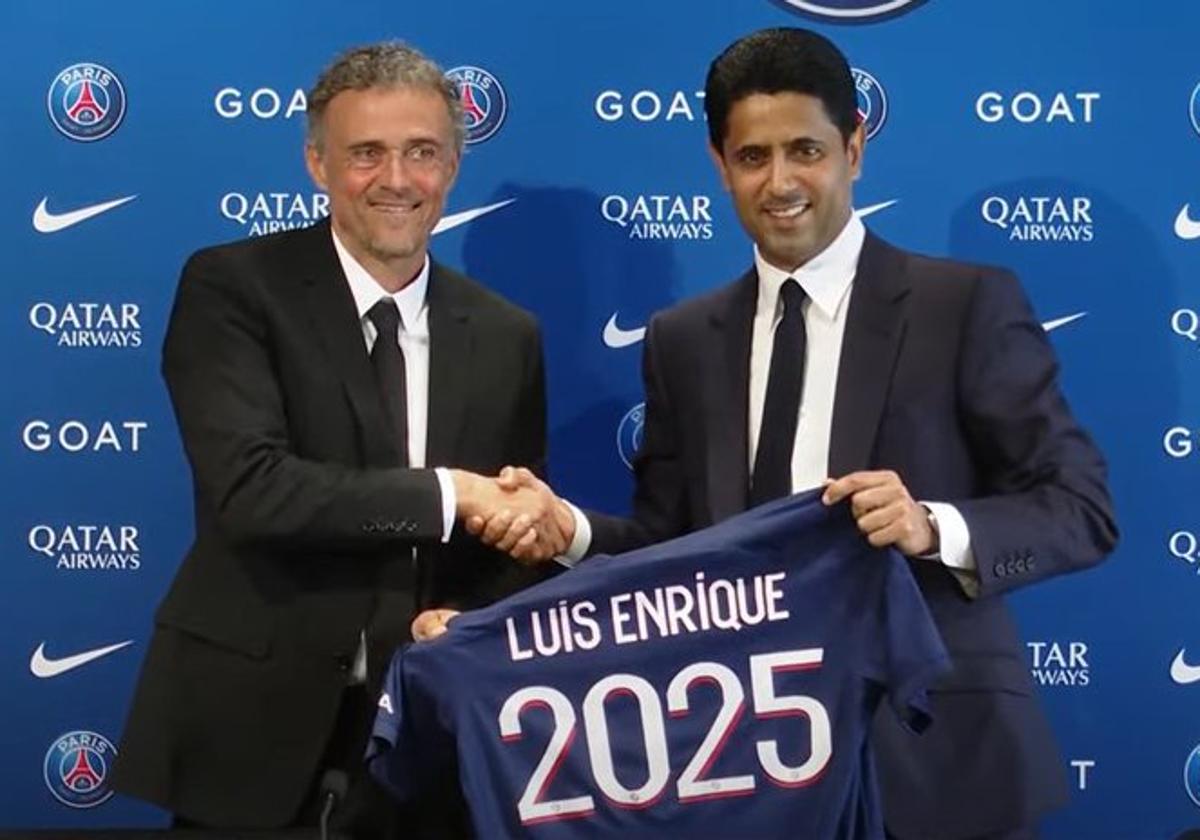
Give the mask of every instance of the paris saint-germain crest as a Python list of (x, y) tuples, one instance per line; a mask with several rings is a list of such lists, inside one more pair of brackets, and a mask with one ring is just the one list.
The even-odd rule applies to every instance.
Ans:
[(57, 74), (48, 91), (47, 106), (50, 118), (57, 129), (71, 139), (83, 142), (100, 140), (112, 134), (122, 122), (126, 109), (126, 95), (120, 79), (108, 68), (92, 62), (82, 62), (65, 68)]
[(112, 762), (117, 753), (115, 746), (104, 736), (91, 731), (77, 730), (60, 735), (48, 749), (44, 761), (44, 780), (51, 793), (61, 803), (73, 808), (89, 808), (97, 806), (108, 800), (113, 794), (107, 783)]
[(617, 435), (617, 444), (619, 455), (627, 467), (632, 468), (633, 460), (641, 446), (644, 423), (645, 403), (639, 403), (626, 413), (619, 424)]
[(858, 114), (859, 120), (865, 127), (865, 137), (869, 140), (875, 137), (883, 127), (888, 113), (888, 104), (885, 90), (875, 77), (868, 72), (859, 68), (850, 68), (856, 90)]
[(446, 76), (457, 85), (464, 112), (466, 129), (466, 144), (474, 144), (486, 141), (498, 132), (506, 117), (508, 106), (506, 93), (498, 78), (483, 68), (472, 66), (461, 66), (446, 71)]

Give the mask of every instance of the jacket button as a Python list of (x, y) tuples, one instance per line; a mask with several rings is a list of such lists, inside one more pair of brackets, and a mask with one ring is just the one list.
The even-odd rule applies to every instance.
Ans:
[(334, 657), (335, 664), (338, 670), (344, 673), (348, 673), (352, 667), (353, 661), (349, 655), (343, 654), (339, 654)]

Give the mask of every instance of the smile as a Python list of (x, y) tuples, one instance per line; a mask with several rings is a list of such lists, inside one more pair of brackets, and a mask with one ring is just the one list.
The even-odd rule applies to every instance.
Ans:
[(768, 207), (764, 208), (764, 212), (769, 216), (780, 219), (793, 219), (798, 217), (810, 208), (811, 204), (808, 202), (800, 202), (782, 207)]
[(405, 215), (413, 213), (421, 206), (420, 203), (371, 203), (370, 206), (375, 211), (391, 215)]

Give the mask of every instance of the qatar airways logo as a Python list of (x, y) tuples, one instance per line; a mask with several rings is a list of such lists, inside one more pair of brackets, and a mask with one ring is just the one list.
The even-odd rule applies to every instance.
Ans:
[(230, 192), (221, 197), (219, 208), (222, 217), (241, 226), (244, 234), (251, 236), (259, 236), (297, 228), (307, 227), (326, 217), (329, 212), (329, 198), (325, 192), (262, 192), (252, 193)]
[(1031, 655), (1031, 674), (1036, 684), (1043, 686), (1068, 687), (1087, 687), (1090, 683), (1090, 666), (1088, 660), (1088, 644), (1077, 641), (1060, 643), (1039, 641), (1026, 643)]
[(713, 235), (710, 197), (705, 195), (645, 194), (626, 196), (612, 193), (601, 200), (599, 210), (604, 219), (626, 231), (630, 240), (710, 240)]
[(27, 544), (30, 550), (53, 563), (55, 569), (77, 571), (137, 571), (142, 566), (139, 526), (128, 524), (115, 525), (93, 524), (54, 525), (45, 523), (32, 526), (27, 535)]
[(28, 314), (28, 322), (35, 329), (49, 336), (58, 347), (91, 348), (138, 348), (142, 346), (142, 328), (140, 322), (140, 305), (133, 303), (69, 302), (61, 303), (40, 301), (32, 305)]
[(980, 214), (984, 221), (1004, 232), (1008, 240), (1025, 242), (1084, 243), (1093, 241), (1095, 234), (1091, 199), (1084, 196), (1014, 196), (990, 195), (980, 205)]

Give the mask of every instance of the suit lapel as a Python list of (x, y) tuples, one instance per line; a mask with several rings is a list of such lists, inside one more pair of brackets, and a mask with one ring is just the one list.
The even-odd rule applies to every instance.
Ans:
[(702, 368), (713, 373), (705, 384), (706, 404), (704, 416), (712, 421), (706, 427), (708, 501), (713, 523), (742, 512), (747, 508), (749, 480), (747, 419), (749, 388), (749, 370), (752, 328), (757, 292), (757, 274), (753, 269), (728, 288), (728, 294), (719, 297), (709, 317), (712, 333), (713, 363)]
[(905, 328), (905, 300), (910, 289), (902, 253), (868, 232), (859, 260), (843, 340), (833, 410), (829, 458), (829, 474), (834, 478), (869, 467), (878, 428)]
[(377, 466), (395, 466), (401, 462), (386, 420), (374, 373), (371, 367), (356, 306), (333, 244), (329, 222), (325, 220), (302, 233), (308, 239), (296, 252), (296, 261), (293, 270), (305, 278), (306, 302), (314, 334), (322, 345), (346, 391), (349, 401), (361, 427), (360, 447), (366, 464)]
[(431, 267), (427, 297), (430, 340), (428, 412), (426, 456), (426, 466), (446, 466), (457, 462), (460, 436), (468, 409), (470, 376), (474, 341), (470, 327), (470, 307), (462, 300), (458, 280), (434, 262)]

